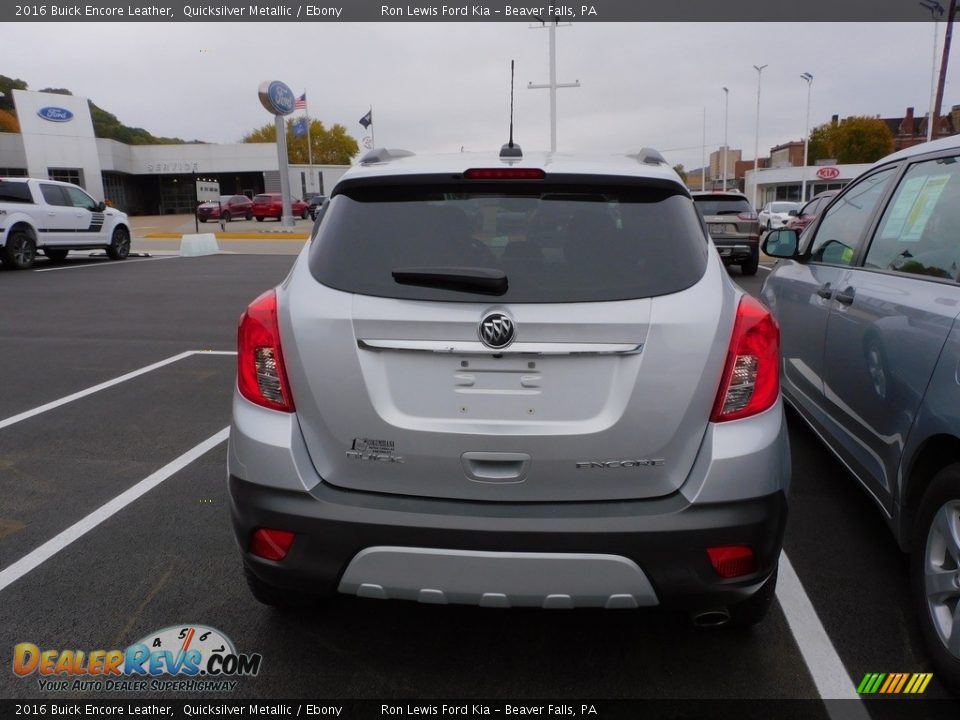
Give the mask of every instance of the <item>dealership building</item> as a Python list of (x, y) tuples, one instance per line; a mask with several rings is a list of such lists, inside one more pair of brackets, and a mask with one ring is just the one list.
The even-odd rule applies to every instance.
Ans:
[[(272, 143), (129, 145), (113, 140), (95, 137), (87, 98), (57, 94), (12, 90), (21, 133), (0, 133), (0, 176), (26, 176), (67, 181), (81, 186), (97, 199), (102, 199), (131, 214), (193, 213), (197, 205), (195, 180), (218, 180), (222, 194), (245, 194), (249, 196), (264, 192), (279, 192), (281, 183), (276, 145)], [(337, 165), (289, 165), (290, 191), (295, 198), (310, 192), (326, 194), (350, 166)]]

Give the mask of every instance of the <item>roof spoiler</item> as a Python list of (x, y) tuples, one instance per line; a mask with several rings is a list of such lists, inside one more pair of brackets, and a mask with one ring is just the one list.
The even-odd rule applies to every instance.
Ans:
[(359, 163), (363, 165), (388, 162), (405, 157), (415, 156), (413, 152), (401, 149), (375, 148), (368, 152), (360, 159)]

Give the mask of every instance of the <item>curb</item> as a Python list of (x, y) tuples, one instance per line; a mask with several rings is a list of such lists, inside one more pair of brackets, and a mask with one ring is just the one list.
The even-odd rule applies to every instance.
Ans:
[[(218, 240), (254, 240), (267, 241), (274, 240), (283, 241), (300, 240), (305, 241), (309, 239), (309, 235), (305, 233), (291, 233), (277, 232), (269, 233), (247, 232), (218, 232), (214, 234)], [(143, 235), (144, 239), (167, 239), (182, 240), (184, 235), (189, 233), (155, 232), (150, 232)]]

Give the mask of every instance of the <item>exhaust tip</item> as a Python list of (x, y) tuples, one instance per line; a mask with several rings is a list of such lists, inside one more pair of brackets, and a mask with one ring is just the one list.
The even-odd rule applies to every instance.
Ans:
[(715, 608), (691, 614), (691, 618), (694, 625), (698, 627), (718, 627), (724, 625), (730, 621), (730, 612), (725, 608)]

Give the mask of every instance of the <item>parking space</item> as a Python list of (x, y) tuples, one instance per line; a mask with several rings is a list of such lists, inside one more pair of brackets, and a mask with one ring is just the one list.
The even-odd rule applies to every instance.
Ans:
[[(749, 632), (694, 629), (685, 618), (664, 613), (502, 611), (340, 599), (300, 613), (279, 613), (257, 604), (247, 592), (229, 522), (225, 477), (225, 441), (234, 377), (236, 319), (251, 298), (282, 280), (293, 261), (291, 255), (223, 255), (153, 262), (126, 261), (101, 269), (95, 259), (77, 261), (75, 272), (5, 272), (0, 275), (0, 345), (10, 349), (0, 406), (0, 648), (27, 641), (49, 648), (121, 648), (155, 630), (181, 623), (202, 623), (222, 630), (242, 649), (265, 657), (261, 674), (243, 680), (236, 697), (737, 698), (815, 698), (851, 690), (867, 672), (928, 672), (930, 668), (907, 595), (905, 562), (870, 501), (795, 415), (789, 414), (794, 476), (785, 549), (798, 583), (781, 582), (778, 604), (764, 624)], [(47, 697), (32, 680), (0, 672), (0, 692), (4, 698)], [(766, 273), (748, 279), (732, 271), (734, 279), (755, 295)], [(934, 679), (924, 698), (947, 697)], [(800, 601), (810, 600), (814, 618), (803, 615)]]

